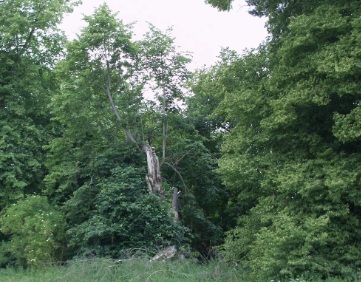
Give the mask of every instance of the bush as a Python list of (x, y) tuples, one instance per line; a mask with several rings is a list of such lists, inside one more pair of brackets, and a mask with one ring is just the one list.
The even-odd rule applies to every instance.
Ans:
[(63, 215), (49, 204), (46, 197), (38, 196), (29, 196), (6, 209), (0, 220), (1, 232), (9, 238), (9, 240), (2, 242), (0, 250), (0, 260), (1, 264), (6, 265), (13, 264), (24, 267), (36, 267), (55, 262), (62, 259), (61, 252), (62, 244), (65, 234), (65, 223)]
[[(160, 247), (181, 243), (186, 229), (179, 224), (173, 222), (169, 203), (162, 201), (157, 195), (146, 193), (146, 186), (143, 169), (138, 169), (131, 166), (125, 167), (118, 167), (112, 170), (112, 176), (99, 182), (96, 187), (82, 187), (75, 193), (73, 198), (66, 203), (69, 219), (74, 218), (74, 214), (78, 213), (80, 206), (88, 205), (90, 208), (87, 215), (89, 217), (81, 222), (73, 222), (67, 233), (69, 236), (69, 245), (73, 250), (74, 254), (90, 254), (96, 256), (106, 256), (115, 258), (119, 257), (124, 249), (139, 248), (156, 251)], [(81, 202), (84, 198), (87, 202), (91, 198), (87, 196), (93, 188), (93, 198), (91, 204)]]

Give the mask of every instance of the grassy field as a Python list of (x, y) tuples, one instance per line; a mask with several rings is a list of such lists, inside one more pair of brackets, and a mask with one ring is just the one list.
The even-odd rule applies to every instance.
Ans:
[(240, 272), (234, 267), (217, 262), (212, 262), (205, 264), (199, 264), (193, 261), (185, 260), (180, 261), (164, 262), (161, 261), (153, 262), (144, 259), (126, 260), (119, 262), (113, 260), (99, 259), (85, 260), (73, 261), (65, 266), (55, 266), (29, 270), (0, 269), (0, 281), (3, 282), (57, 282), (87, 282), (91, 281), (102, 282), (110, 282), (119, 281), (123, 282), (150, 281), (158, 282), (169, 281), (175, 282), (179, 281), (193, 281), (197, 282), (206, 281), (240, 281), (244, 280), (240, 276)]
[[(18, 270), (12, 268), (4, 269), (0, 269), (0, 282), (102, 282), (146, 282), (150, 281), (157, 282), (188, 282), (227, 281), (229, 282), (250, 281), (242, 277), (242, 271), (236, 267), (219, 261), (214, 261), (202, 264), (196, 262), (191, 260), (179, 260), (163, 262), (164, 261), (151, 262), (146, 259), (137, 259), (131, 260), (125, 260), (118, 262), (113, 260), (101, 259), (75, 260), (69, 263), (65, 266), (50, 266), (38, 269)], [(316, 282), (322, 280), (316, 279), (294, 279), (286, 282)], [(339, 282), (344, 280), (334, 279), (323, 280), (323, 281), (332, 282)], [(274, 280), (269, 280), (266, 282), (279, 282)]]

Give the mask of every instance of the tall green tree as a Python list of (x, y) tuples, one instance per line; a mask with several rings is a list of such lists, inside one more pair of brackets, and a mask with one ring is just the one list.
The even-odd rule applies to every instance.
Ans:
[(225, 121), (233, 122), (233, 126), (225, 138), (219, 171), (228, 190), (233, 192), (230, 203), (238, 214), (238, 227), (229, 232), (224, 247), (227, 258), (239, 260), (250, 272), (250, 279), (259, 281), (266, 278), (285, 279), (303, 276), (308, 279), (334, 277), (356, 279), (359, 270), (360, 234), (359, 197), (360, 177), (359, 122), (360, 70), (359, 66), (360, 10), (357, 1), (340, 2), (336, 1), (254, 1), (255, 7), (270, 18), (268, 22), (272, 36), (267, 44), (255, 54), (249, 54), (240, 60), (239, 77), (239, 86), (225, 94), (220, 110), (227, 113)]
[(53, 121), (62, 128), (61, 134), (49, 146), (50, 152), (48, 160), (49, 173), (46, 178), (49, 196), (63, 206), (68, 220), (69, 256), (79, 253), (95, 253), (99, 255), (118, 256), (123, 248), (146, 247), (151, 251), (158, 246), (172, 244), (181, 241), (184, 230), (178, 223), (174, 223), (170, 210), (170, 201), (166, 201), (157, 157), (154, 150), (145, 138), (149, 122), (146, 117), (155, 117), (155, 126), (162, 123), (149, 109), (149, 104), (143, 103), (143, 89), (147, 79), (142, 71), (142, 54), (140, 44), (132, 40), (131, 26), (126, 25), (113, 14), (107, 5), (101, 5), (92, 15), (84, 18), (88, 24), (82, 31), (78, 38), (68, 44), (66, 58), (57, 65), (56, 71), (60, 89), (51, 102)]
[(62, 18), (64, 12), (70, 12), (74, 1), (55, 0), (46, 2), (33, 0), (20, 1), (14, 0), (7, 0), (0, 3), (0, 102), (0, 185), (1, 189), (0, 196), (0, 211), (26, 194), (36, 193), (42, 190), (42, 180), (46, 170), (44, 166), (45, 152), (43, 147), (49, 141), (51, 129), (49, 125), (50, 114), (47, 108), (47, 104), (54, 88), (52, 68), (62, 50), (65, 36), (56, 28)]
[[(54, 196), (61, 203), (68, 199), (76, 189), (90, 179), (94, 179), (98, 173), (102, 175), (108, 173), (114, 163), (110, 160), (101, 171), (93, 171), (93, 167), (98, 169), (97, 160), (104, 162), (112, 154), (120, 156), (114, 152), (123, 135), (122, 128), (131, 127), (131, 118), (128, 114), (132, 107), (139, 105), (134, 102), (137, 91), (133, 90), (131, 85), (127, 80), (131, 75), (131, 53), (135, 46), (130, 42), (131, 34), (130, 29), (114, 17), (107, 6), (103, 6), (96, 11), (94, 17), (90, 16), (84, 19), (90, 24), (84, 29), (80, 38), (68, 43), (66, 58), (57, 64), (56, 73), (60, 88), (57, 94), (53, 98), (50, 105), (54, 122), (62, 128), (60, 136), (52, 141), (49, 146), (50, 152), (48, 159), (48, 165), (50, 172), (46, 178), (49, 194)], [(111, 108), (117, 104), (122, 108), (117, 109), (117, 118)], [(114, 93), (111, 104), (107, 96), (108, 93)], [(133, 112), (138, 112), (135, 108)]]

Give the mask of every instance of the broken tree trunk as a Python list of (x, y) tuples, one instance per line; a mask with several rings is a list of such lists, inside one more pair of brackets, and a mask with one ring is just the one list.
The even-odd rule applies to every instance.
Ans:
[(161, 196), (163, 196), (162, 183), (162, 181), (160, 171), (159, 161), (154, 149), (149, 145), (144, 143), (143, 148), (143, 149), (146, 154), (147, 160), (147, 164), (148, 172), (146, 176), (146, 179), (148, 187), (148, 191), (151, 193), (156, 193)]
[(177, 188), (174, 188), (173, 191), (172, 207), (172, 211), (174, 215), (174, 221), (177, 222), (179, 221), (179, 213), (178, 198), (179, 192)]
[(158, 252), (150, 261), (156, 261), (160, 259), (167, 260), (172, 258), (176, 255), (177, 251), (176, 247), (174, 246), (170, 246)]

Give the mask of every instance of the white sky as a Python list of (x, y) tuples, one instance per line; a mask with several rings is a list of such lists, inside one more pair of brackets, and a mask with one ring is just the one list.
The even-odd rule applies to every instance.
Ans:
[(70, 15), (66, 15), (63, 23), (61, 27), (70, 39), (75, 38), (75, 35), (79, 33), (84, 24), (82, 20), (83, 15), (91, 15), (95, 8), (106, 2), (113, 11), (118, 13), (119, 18), (125, 23), (137, 22), (134, 28), (134, 33), (139, 36), (145, 33), (148, 29), (147, 21), (163, 31), (169, 27), (173, 27), (173, 31), (172, 35), (176, 40), (176, 45), (180, 47), (180, 50), (192, 52), (193, 57), (193, 61), (190, 68), (199, 68), (205, 65), (210, 67), (216, 60), (222, 47), (228, 47), (241, 53), (246, 48), (253, 48), (258, 46), (267, 36), (267, 30), (264, 28), (265, 20), (254, 17), (248, 14), (248, 8), (245, 4), (244, 0), (234, 0), (232, 12), (220, 12), (216, 9), (206, 4), (204, 0), (83, 0), (83, 4), (75, 8), (74, 12)]

